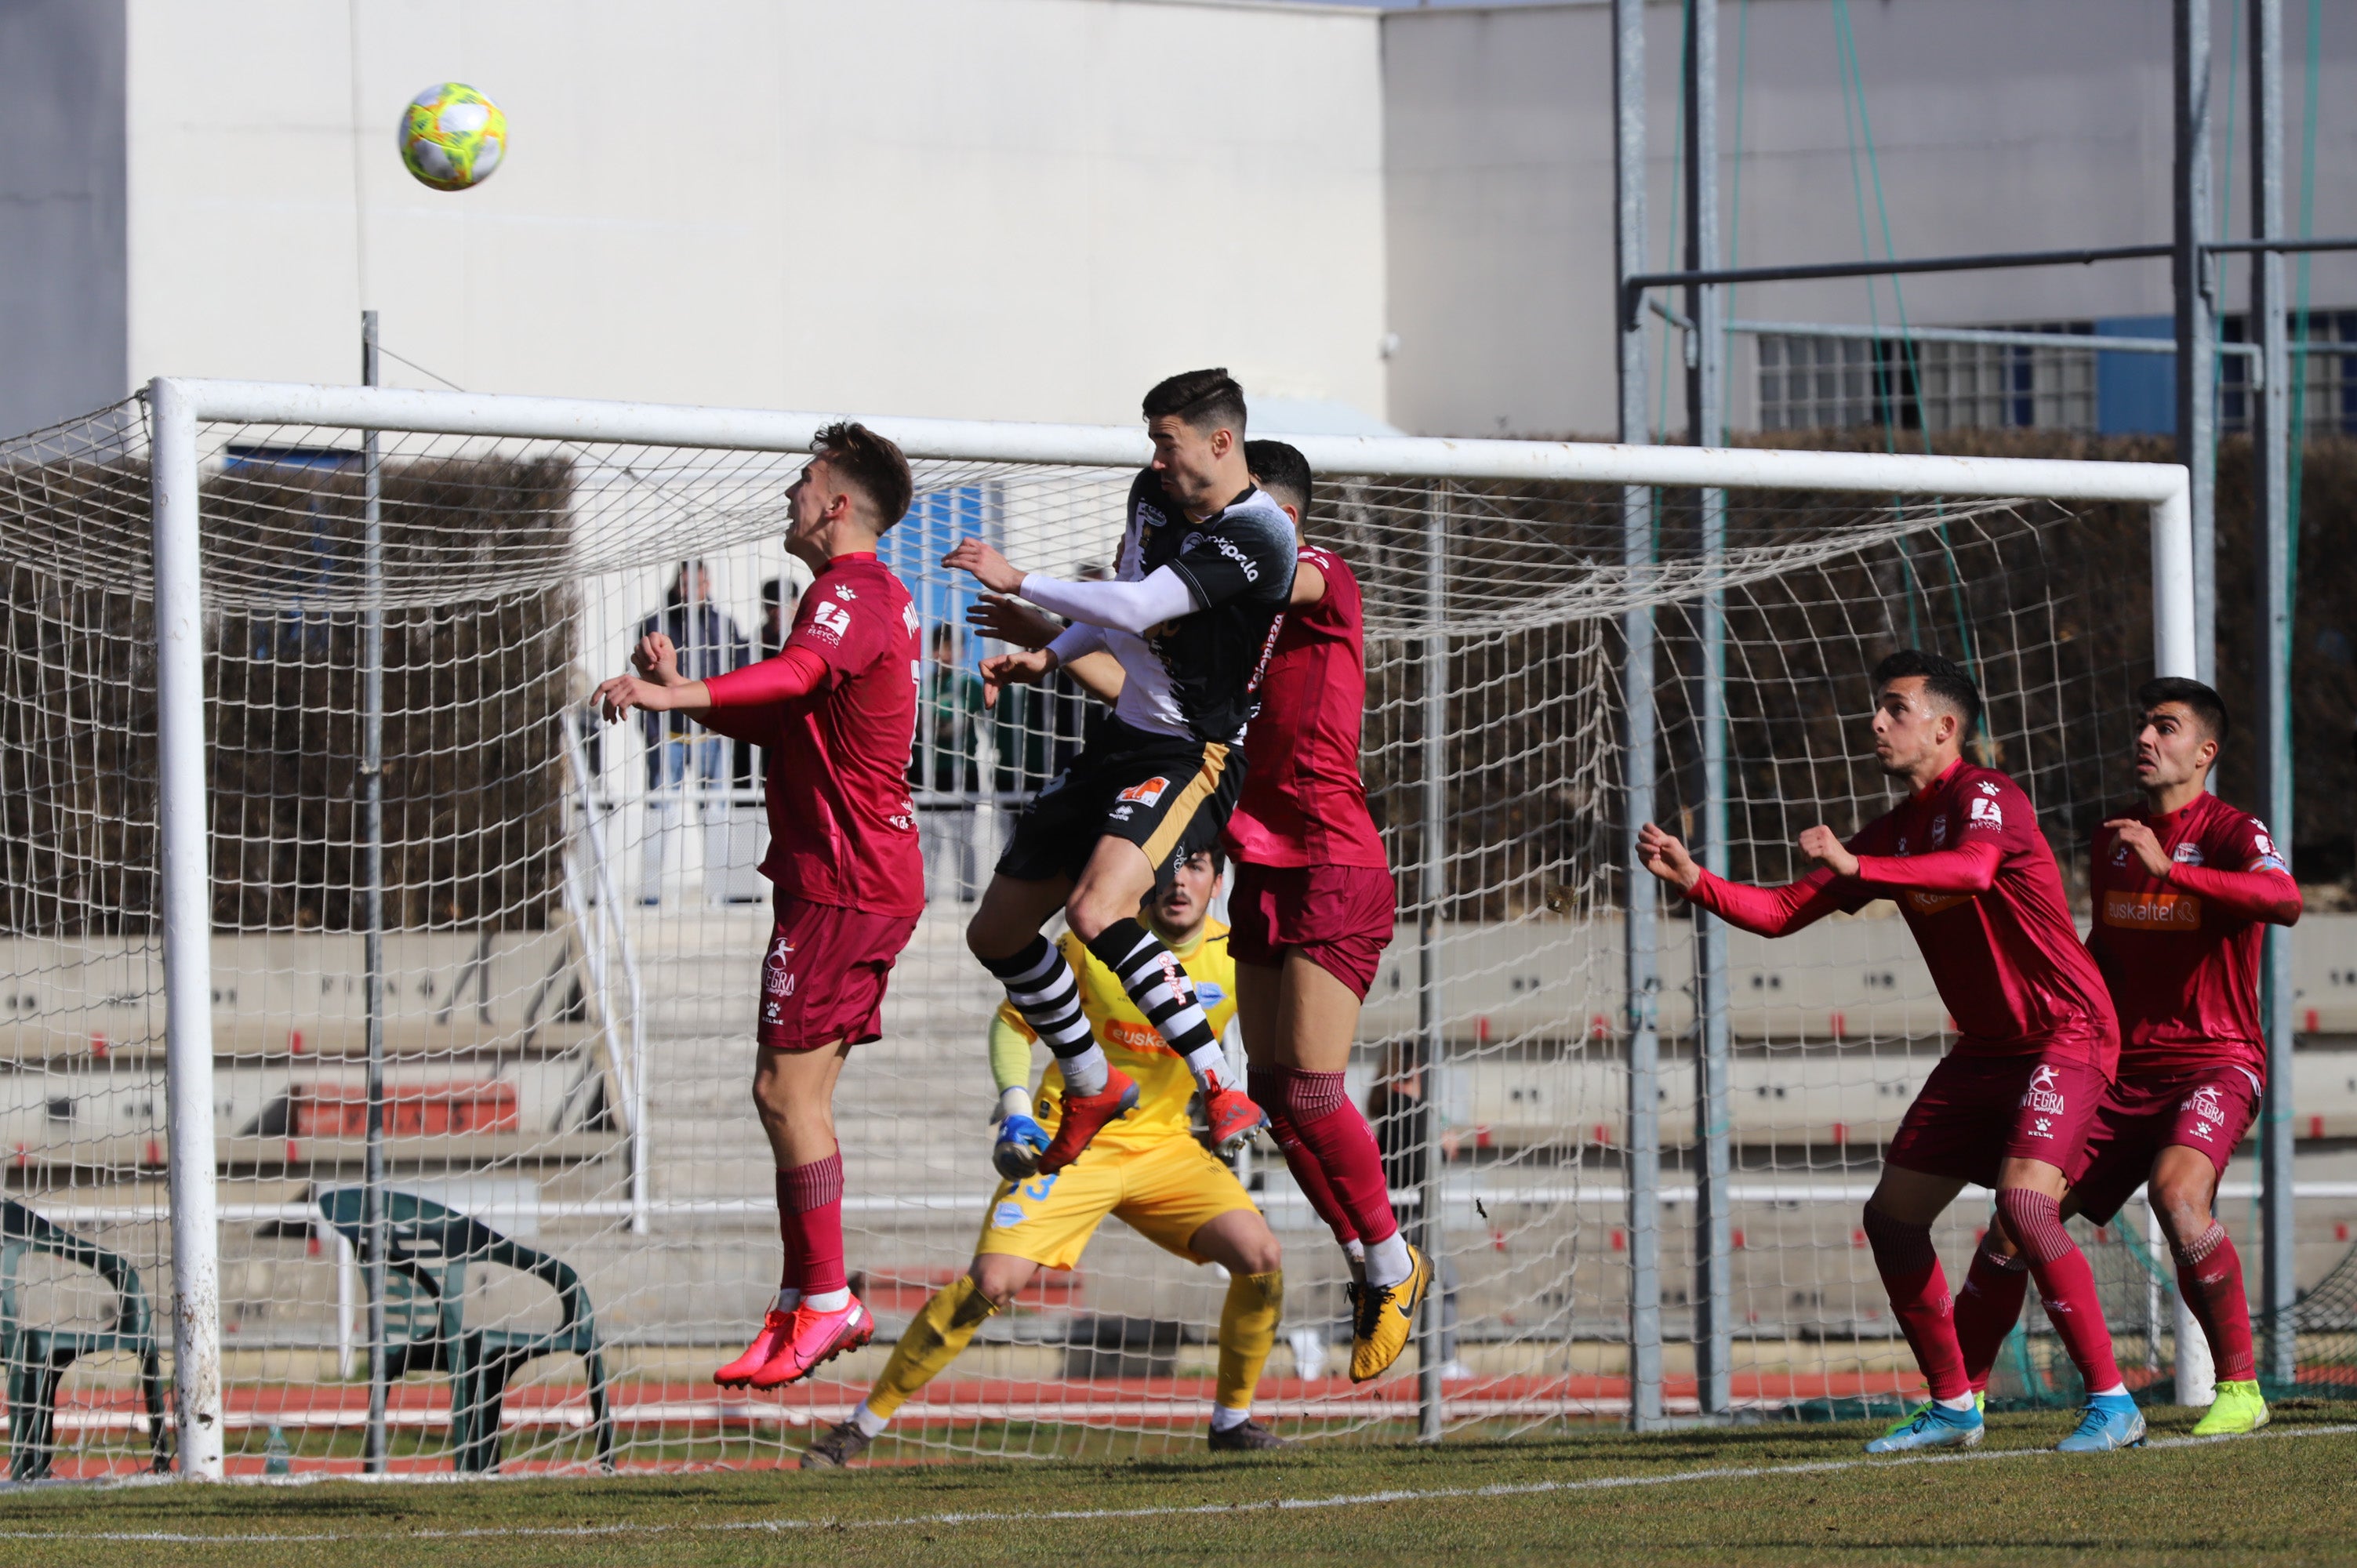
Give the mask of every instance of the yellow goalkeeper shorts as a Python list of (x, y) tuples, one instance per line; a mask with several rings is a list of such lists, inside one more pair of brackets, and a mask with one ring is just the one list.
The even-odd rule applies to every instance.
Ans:
[(1177, 1135), (1143, 1148), (1115, 1149), (1095, 1144), (1059, 1173), (997, 1187), (976, 1245), (976, 1252), (1017, 1256), (1049, 1269), (1073, 1269), (1096, 1229), (1109, 1214), (1164, 1249), (1198, 1264), (1206, 1261), (1189, 1250), (1188, 1241), (1202, 1225), (1226, 1213), (1254, 1208), (1246, 1191), (1227, 1168), (1189, 1136)]

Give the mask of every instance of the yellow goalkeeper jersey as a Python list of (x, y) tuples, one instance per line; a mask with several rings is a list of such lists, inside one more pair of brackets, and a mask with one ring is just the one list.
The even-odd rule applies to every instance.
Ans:
[[(1191, 1072), (1125, 993), (1117, 977), (1068, 930), (1058, 945), (1076, 976), (1082, 1006), (1094, 1036), (1114, 1066), (1137, 1081), (1140, 1098), (1136, 1110), (1101, 1131), (1091, 1144), (1117, 1150), (1145, 1147), (1176, 1136), (1191, 1137), (1190, 1102), (1196, 1090)], [(1215, 1035), (1224, 1036), (1235, 1013), (1235, 974), (1225, 925), (1211, 919), (1191, 951), (1179, 956)], [(1063, 1084), (1060, 1068), (1051, 1062), (1041, 1080), (1039, 1122), (1052, 1134), (1060, 1120)], [(1010, 1003), (1003, 1004), (996, 1021), (1033, 1041), (1038, 1037)]]

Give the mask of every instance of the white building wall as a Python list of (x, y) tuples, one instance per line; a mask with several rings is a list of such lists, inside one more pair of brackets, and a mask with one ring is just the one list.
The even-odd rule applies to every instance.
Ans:
[[(1832, 0), (1722, 0), (1719, 189), (1731, 209), (1740, 172), (1740, 214), (1722, 235), (1745, 264), (1792, 263), (1885, 254), (1878, 177), (1891, 248), (1901, 256), (2166, 242), (2171, 233), (2171, 7), (2158, 0), (1889, 0), (1848, 5), (1875, 154), (1846, 126)], [(1393, 366), (1391, 420), (1419, 434), (1609, 434), (1614, 426), (1610, 11), (1597, 0), (1555, 5), (1397, 11), (1385, 20), (1390, 325), (1401, 340)], [(1903, 281), (1906, 315), (1915, 324), (1975, 324), (2166, 314), (2172, 309), (2169, 265), (2158, 260), (2083, 268), (1920, 276)], [(2348, 232), (2357, 192), (2357, 6), (2325, 6), (2314, 231)], [(1650, 268), (1673, 269), (1682, 6), (1660, 0), (1648, 10)], [(2233, 194), (2228, 233), (2247, 234), (2251, 116), (2246, 87), (2228, 83), (2235, 5), (2215, 0), (2213, 86), (2216, 187)], [(1735, 311), (1750, 318), (1894, 323), (1891, 285), (1847, 280), (1739, 289)], [(2305, 52), (2305, 8), (2287, 6), (2287, 218), (2296, 224)], [(2357, 306), (2357, 257), (2315, 260), (2313, 303)], [(1658, 408), (1663, 361), (1657, 323), (1648, 366)], [(2228, 307), (2241, 306), (2245, 263), (2226, 268)], [(1752, 389), (1739, 378), (1732, 420), (1747, 424)], [(1666, 406), (1671, 428), (1684, 427), (1682, 391), (1674, 384)], [(1736, 123), (1738, 55), (1743, 81), (1740, 166)], [(2233, 75), (2246, 77), (2248, 48), (2240, 47)]]
[[(158, 372), (315, 381), (357, 380), (358, 311), (380, 308), (387, 347), (470, 389), (697, 403), (1044, 420), (1127, 421), (1151, 381), (1176, 370), (1224, 362), (1262, 395), (1338, 400), (1379, 415), (1385, 403), (1380, 23), (1372, 14), (1134, 0), (722, 0), (659, 6), (602, 0), (242, 0), (235, 5), (129, 0), (129, 386)], [(511, 124), (509, 160), (478, 190), (440, 194), (410, 179), (393, 145), (398, 112), (416, 90), (440, 80), (468, 81), (499, 102)], [(432, 384), (389, 362), (393, 384)]]

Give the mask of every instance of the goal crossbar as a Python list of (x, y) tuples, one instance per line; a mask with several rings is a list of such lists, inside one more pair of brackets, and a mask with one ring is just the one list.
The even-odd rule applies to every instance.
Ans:
[[(158, 735), (157, 800), (167, 1030), (176, 1423), (182, 1475), (218, 1478), (225, 1459), (211, 1019), (211, 902), (205, 764), (205, 676), (198, 425), (208, 421), (486, 437), (797, 453), (834, 414), (569, 399), (161, 377), (146, 387), (152, 478)], [(2180, 465), (1530, 441), (1302, 435), (1287, 437), (1321, 475), (1567, 483), (1707, 490), (1826, 491), (1896, 497), (2129, 502), (2150, 508), (2155, 671), (2163, 675), (2194, 673), (2195, 571), (2188, 471)], [(915, 458), (1127, 468), (1147, 460), (1151, 447), (1138, 427), (1005, 423), (888, 416), (865, 420)]]

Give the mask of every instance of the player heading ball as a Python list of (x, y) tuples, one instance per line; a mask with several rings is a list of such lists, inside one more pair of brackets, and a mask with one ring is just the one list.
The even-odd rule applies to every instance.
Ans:
[(847, 1287), (842, 1220), (843, 1169), (832, 1116), (832, 1092), (851, 1047), (877, 1039), (888, 977), (924, 908), (923, 865), (906, 775), (915, 728), (918, 619), (909, 593), (877, 555), (877, 540), (905, 515), (914, 490), (908, 463), (895, 444), (856, 424), (835, 424), (815, 434), (811, 458), (789, 493), (788, 551), (815, 574), (778, 656), (705, 681), (683, 681), (668, 637), (644, 638), (632, 657), (640, 674), (608, 680), (596, 693), (610, 720), (634, 708), (682, 712), (718, 733), (768, 748), (775, 759), (765, 783), (770, 845), (759, 870), (775, 885), (775, 924), (760, 972), (753, 1098), (774, 1156), (783, 1261), (779, 1290), (761, 1330), (744, 1355), (714, 1374), (721, 1385), (769, 1388), (791, 1382), (873, 1337), (873, 1318)]
[(1071, 930), (1114, 976), (1170, 1048), (1186, 1060), (1203, 1096), (1212, 1142), (1231, 1149), (1267, 1121), (1260, 1107), (1229, 1081), (1225, 1058), (1181, 965), (1136, 917), (1139, 902), (1195, 853), (1216, 846), (1241, 787), (1252, 681), (1293, 583), (1296, 551), (1291, 521), (1254, 482), (1243, 452), (1247, 413), (1242, 387), (1222, 369), (1173, 375), (1149, 391), (1142, 404), (1155, 456), (1129, 489), (1115, 581), (1075, 582), (1017, 569), (986, 542), (965, 538), (944, 559), (998, 594), (1017, 596), (1075, 623), (1046, 649), (993, 656), (982, 665), (987, 697), (1001, 684), (1036, 682), (1066, 662), (1102, 649), (1118, 659), (1125, 680), (1114, 713), (1065, 772), (1041, 789), (1022, 816), (968, 929), (968, 944), (1057, 1058), (1068, 1087), (1063, 1116), (1037, 1168), (1052, 1174), (1076, 1158), (1100, 1129), (1136, 1105), (1137, 1088), (1092, 1041), (1071, 966), (1039, 931), (1060, 906)]
[(2021, 1245), (2050, 1316), (2090, 1394), (2064, 1451), (2095, 1451), (2141, 1443), (2145, 1423), (2120, 1379), (2091, 1270), (2061, 1222), (2060, 1199), (2119, 1056), (2119, 1026), (2102, 975), (2078, 938), (2054, 857), (2026, 794), (2007, 775), (1964, 761), (1960, 748), (1981, 714), (1979, 691), (1955, 663), (1912, 649), (1889, 655), (1874, 671), (1873, 749), (1883, 772), (1908, 784), (1909, 798), (1844, 842), (1826, 825), (1807, 829), (1798, 845), (1819, 867), (1797, 882), (1772, 889), (1731, 883), (1705, 871), (1675, 837), (1647, 822), (1638, 846), (1648, 869), (1728, 922), (1766, 937), (1786, 936), (1837, 910), (1855, 912), (1878, 897), (1896, 900), (1961, 1036), (1907, 1111), (1864, 1214), (1864, 1229), (1897, 1317), (1929, 1382), (1932, 1400), (1907, 1423), (1868, 1444), (1869, 1453), (1974, 1444), (1984, 1431), (1929, 1227), (1968, 1183), (1993, 1187), (2006, 1229)]

